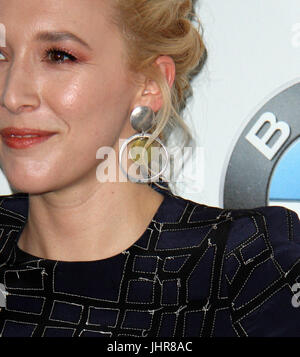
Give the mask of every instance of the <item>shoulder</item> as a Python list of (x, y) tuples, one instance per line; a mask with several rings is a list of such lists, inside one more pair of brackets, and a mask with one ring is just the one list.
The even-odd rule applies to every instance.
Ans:
[[(224, 255), (229, 256), (232, 254), (237, 254), (242, 258), (244, 263), (249, 262), (256, 257), (268, 251), (278, 258), (285, 259), (287, 250), (295, 259), (300, 256), (300, 223), (298, 215), (293, 211), (281, 206), (270, 206), (258, 207), (251, 209), (223, 209), (219, 207), (209, 206), (172, 194), (170, 194), (166, 203), (163, 212), (161, 212), (160, 221), (163, 225), (161, 231), (189, 231), (189, 235), (192, 239), (193, 234), (198, 237), (199, 241), (194, 242), (198, 244), (201, 243), (201, 235), (199, 235), (199, 230), (205, 232), (205, 238), (209, 237), (214, 239), (216, 244), (220, 244), (224, 246)], [(186, 235), (188, 244), (188, 235)]]
[(11, 195), (4, 195), (0, 196), (0, 266), (6, 263), (7, 259), (9, 259), (14, 241), (19, 235), (23, 228), (25, 224), (27, 219), (28, 209), (28, 195), (23, 193), (16, 193)]
[(258, 207), (251, 209), (225, 209), (203, 205), (193, 201), (180, 198), (173, 199), (170, 210), (174, 210), (174, 219), (163, 223), (160, 228), (160, 236), (157, 247), (161, 249), (169, 249), (169, 253), (173, 256), (187, 254), (191, 255), (190, 266), (185, 271), (188, 275), (190, 289), (195, 282), (195, 291), (201, 281), (202, 293), (207, 283), (203, 278), (204, 275), (210, 283), (210, 299), (227, 303), (232, 325), (238, 336), (299, 336), (300, 322), (300, 307), (296, 309), (292, 302), (295, 294), (295, 288), (300, 280), (300, 222), (296, 213), (286, 208), (278, 206)]
[(298, 216), (294, 211), (279, 206), (259, 207), (249, 210), (232, 210), (233, 219), (231, 228), (229, 232), (225, 256), (224, 271), (228, 286), (228, 290), (232, 306), (232, 318), (233, 324), (248, 336), (299, 336), (300, 320), (300, 309), (295, 309), (292, 303), (294, 296), (294, 288), (300, 278), (300, 224)]
[(227, 214), (227, 210), (223, 209), (219, 207), (210, 206), (182, 197), (170, 192), (165, 192), (165, 200), (159, 213), (159, 218), (162, 223), (171, 223), (175, 225), (179, 224), (184, 222), (188, 224), (201, 223), (213, 223), (217, 220), (222, 216)]
[(256, 269), (261, 271), (260, 281), (268, 279), (267, 272), (272, 270), (275, 276), (279, 275), (289, 279), (292, 284), (300, 273), (300, 223), (298, 215), (293, 211), (281, 206), (270, 206), (266, 207), (259, 207), (247, 210), (231, 210), (232, 224), (228, 235), (225, 253), (227, 274), (228, 281), (232, 283), (235, 278), (240, 275), (240, 279), (244, 279)]
[(240, 252), (243, 258), (253, 259), (252, 254), (256, 256), (266, 251), (273, 252), (277, 257), (284, 258), (283, 255), (288, 249), (293, 256), (294, 251), (296, 257), (300, 257), (300, 223), (298, 215), (293, 211), (281, 206), (270, 206), (266, 207), (258, 207), (251, 209), (231, 210), (232, 221), (232, 225), (229, 233), (226, 253), (229, 254), (233, 252)]
[(165, 199), (163, 203), (153, 220), (155, 229), (157, 230), (159, 234), (157, 244), (156, 246), (157, 250), (172, 249), (179, 251), (180, 250), (187, 250), (191, 249), (197, 254), (197, 249), (192, 249), (204, 245), (208, 238), (209, 232), (214, 230), (215, 225), (220, 224), (226, 217), (226, 211), (218, 207), (208, 206), (176, 195), (172, 193), (165, 193)]
[(15, 193), (10, 195), (4, 195), (0, 196), (0, 224), (12, 224), (20, 222), (24, 222), (27, 216), (28, 212), (28, 194), (24, 193)]
[[(223, 209), (219, 207), (208, 206), (171, 194), (166, 202), (164, 209), (160, 213), (160, 245), (164, 240), (166, 245), (173, 243), (185, 248), (214, 244), (218, 247), (219, 254), (225, 255), (228, 261), (236, 261), (233, 256), (237, 257), (240, 264), (248, 264), (255, 259), (263, 259), (272, 256), (286, 269), (296, 262), (300, 255), (300, 222), (298, 216), (295, 212), (280, 206), (257, 207), (252, 209)], [(175, 238), (169, 242), (169, 238)]]

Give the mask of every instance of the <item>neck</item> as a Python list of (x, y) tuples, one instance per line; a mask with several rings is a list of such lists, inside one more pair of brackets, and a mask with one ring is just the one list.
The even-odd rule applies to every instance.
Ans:
[(88, 261), (102, 259), (118, 254), (130, 247), (145, 231), (163, 200), (163, 196), (145, 184), (127, 183), (98, 183), (88, 189), (66, 190), (29, 195), (29, 211), (28, 220), (20, 237), (18, 244), (19, 248), (35, 256), (47, 259), (67, 261)]

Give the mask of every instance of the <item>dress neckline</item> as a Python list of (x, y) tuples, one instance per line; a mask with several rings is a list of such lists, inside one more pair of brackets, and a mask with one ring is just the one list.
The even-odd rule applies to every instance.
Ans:
[(143, 241), (144, 241), (148, 238), (151, 231), (150, 227), (153, 224), (162, 222), (164, 216), (167, 208), (169, 204), (169, 200), (174, 196), (171, 191), (169, 191), (162, 189), (156, 188), (154, 189), (163, 194), (164, 196), (163, 200), (156, 211), (150, 222), (143, 233), (140, 236), (132, 245), (123, 251), (112, 256), (106, 258), (94, 260), (82, 261), (68, 261), (49, 259), (36, 256), (29, 253), (21, 249), (18, 245), (18, 241), (24, 228), (27, 221), (28, 215), (22, 227), (15, 238), (13, 247), (14, 251), (14, 263), (19, 264), (31, 262), (36, 261), (42, 261), (47, 264), (47, 263), (52, 264), (56, 263), (73, 265), (71, 264), (96, 264), (110, 262), (116, 260), (123, 259), (125, 254), (129, 252), (130, 253), (135, 246), (143, 245)]

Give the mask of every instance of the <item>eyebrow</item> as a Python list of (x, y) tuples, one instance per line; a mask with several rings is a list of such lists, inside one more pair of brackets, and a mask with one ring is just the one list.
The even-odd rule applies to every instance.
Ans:
[(36, 40), (40, 41), (57, 42), (65, 40), (71, 40), (79, 43), (84, 46), (90, 50), (91, 50), (91, 47), (83, 40), (74, 34), (70, 32), (52, 32), (47, 31), (43, 32), (39, 32), (35, 38)]

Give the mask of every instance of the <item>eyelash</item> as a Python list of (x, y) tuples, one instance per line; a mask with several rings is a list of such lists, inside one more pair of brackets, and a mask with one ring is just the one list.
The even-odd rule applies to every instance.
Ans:
[[(78, 58), (75, 56), (69, 51), (65, 49), (56, 47), (52, 47), (45, 50), (45, 53), (44, 58), (48, 58), (49, 56), (49, 55), (58, 53), (64, 56), (66, 56), (68, 57), (70, 62), (74, 63), (78, 62)], [(67, 62), (64, 60), (60, 60), (56, 61), (48, 60), (54, 64), (63, 64)], [(0, 49), (0, 54), (4, 56), (5, 56), (2, 52)], [(1, 63), (5, 61), (0, 59)]]
[[(77, 57), (76, 57), (70, 52), (66, 50), (61, 48), (51, 47), (45, 51), (45, 57), (47, 58), (48, 56), (52, 54), (59, 53), (65, 56), (69, 57), (70, 62), (72, 62), (74, 63), (78, 61)], [(52, 62), (58, 64), (62, 64), (66, 62), (61, 60), (55, 61), (50, 60), (50, 62)]]

